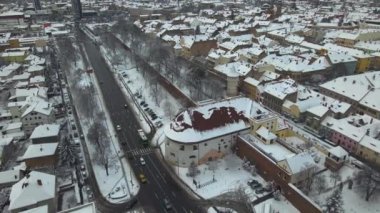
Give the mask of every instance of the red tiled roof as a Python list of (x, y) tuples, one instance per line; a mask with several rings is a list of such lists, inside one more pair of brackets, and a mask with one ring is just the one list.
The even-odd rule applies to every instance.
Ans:
[(241, 120), (248, 122), (248, 117), (247, 119), (242, 111), (237, 112), (234, 107), (222, 107), (218, 108), (212, 108), (208, 110), (213, 112), (210, 117), (206, 119), (203, 117), (203, 113), (195, 110), (190, 114), (192, 123), (191, 125), (184, 122), (183, 114), (180, 114), (175, 120), (175, 125), (182, 128), (171, 128), (177, 132), (181, 132), (189, 128), (193, 128), (194, 130), (201, 131), (205, 131), (210, 130), (224, 126), (228, 124), (231, 124), (239, 122)]

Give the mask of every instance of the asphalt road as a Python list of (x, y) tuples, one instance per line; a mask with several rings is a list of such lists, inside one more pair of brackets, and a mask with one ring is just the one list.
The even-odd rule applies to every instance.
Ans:
[[(143, 156), (146, 162), (146, 166), (142, 166), (139, 161), (139, 155), (135, 156), (133, 160), (129, 161), (136, 175), (143, 173), (149, 181), (145, 184), (140, 184), (141, 187), (137, 197), (140, 206), (147, 212), (166, 212), (163, 203), (165, 197), (169, 199), (173, 206), (172, 212), (192, 212), (196, 213), (205, 212), (205, 210), (198, 206), (195, 200), (184, 190), (176, 182), (170, 175), (154, 152)], [(127, 101), (109, 69), (101, 57), (98, 48), (88, 39), (82, 34), (85, 47), (96, 76), (98, 80), (102, 82), (100, 86), (105, 100), (106, 106), (110, 114), (114, 126), (120, 125), (122, 129), (117, 135), (120, 142), (126, 142), (123, 147), (124, 151), (141, 150), (143, 147), (139, 139), (137, 131), (140, 127), (135, 117), (129, 109), (124, 107)]]

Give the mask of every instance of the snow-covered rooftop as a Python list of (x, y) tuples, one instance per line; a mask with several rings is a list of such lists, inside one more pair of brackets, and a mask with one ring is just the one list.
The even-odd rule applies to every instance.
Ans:
[(32, 96), (29, 96), (26, 101), (25, 104), (28, 105), (27, 109), (25, 110), (21, 116), (21, 117), (25, 117), (27, 115), (32, 112), (37, 112), (45, 115), (49, 115), (52, 113), (53, 109), (52, 105), (48, 102), (40, 98)]
[(58, 143), (44, 143), (40, 144), (33, 144), (29, 145), (27, 149), (22, 158), (25, 160), (26, 159), (36, 158), (54, 155), (56, 152), (58, 145)]
[(264, 119), (273, 115), (257, 103), (247, 98), (241, 97), (237, 97), (228, 99), (217, 102), (213, 102), (183, 111), (176, 116), (170, 124), (165, 127), (164, 132), (169, 139), (179, 142), (186, 143), (194, 143), (204, 141), (216, 137), (244, 130), (250, 128), (249, 119), (257, 120)]
[(39, 65), (30, 65), (27, 70), (27, 72), (31, 73), (34, 72), (38, 72), (44, 70), (44, 67)]
[(55, 124), (42, 124), (44, 125), (40, 125), (35, 128), (30, 137), (30, 139), (42, 138), (47, 137), (57, 136), (59, 134), (60, 126), (61, 125)]
[(294, 155), (294, 153), (284, 147), (276, 142), (271, 144), (266, 144), (262, 142), (257, 138), (251, 134), (248, 134), (244, 135), (238, 136), (252, 146), (256, 147), (258, 149), (265, 154), (271, 159), (275, 162), (278, 162), (283, 160), (290, 156)]
[(0, 17), (13, 16), (24, 16), (24, 13), (15, 11), (7, 11), (2, 13), (1, 12)]
[(265, 92), (275, 97), (277, 97), (282, 100), (283, 99), (288, 95), (293, 93), (297, 92), (297, 88), (296, 83), (293, 79), (280, 79), (282, 80), (270, 82), (264, 85), (264, 92)]
[(93, 202), (89, 203), (87, 203), (82, 205), (71, 208), (60, 212), (58, 213), (95, 213), (97, 212), (95, 207), (95, 203)]
[(374, 152), (379, 153), (380, 153), (380, 140), (378, 140), (376, 139), (365, 135), (360, 142), (360, 145), (374, 151)]
[(306, 152), (304, 152), (291, 156), (288, 157), (284, 160), (286, 161), (288, 165), (290, 170), (289, 172), (292, 174), (296, 174), (304, 170), (314, 166), (316, 165), (313, 158), (310, 153)]
[(256, 134), (263, 138), (264, 139), (268, 141), (276, 139), (277, 137), (274, 133), (270, 132), (265, 126), (261, 126), (258, 130), (257, 128)]
[(20, 170), (6, 170), (8, 171), (4, 171), (0, 172), (0, 185), (7, 183), (10, 183), (19, 181), (21, 177), (20, 176)]
[(340, 146), (335, 146), (337, 147), (334, 147), (328, 150), (328, 152), (339, 158), (341, 158), (345, 156), (348, 156), (348, 152)]
[(56, 186), (56, 176), (48, 174), (35, 171), (31, 171), (31, 172), (17, 183), (12, 186), (12, 188), (9, 199), (10, 201), (9, 210), (17, 209), (26, 206), (30, 206), (35, 205), (40, 202), (51, 199), (55, 198)]
[(21, 67), (21, 65), (17, 63), (12, 63), (4, 67), (0, 68), (0, 77), (7, 77), (19, 68)]
[(182, 36), (181, 41), (182, 46), (187, 48), (191, 48), (194, 43), (196, 42), (205, 41), (209, 40), (209, 37), (206, 35), (196, 35), (192, 36)]
[(215, 66), (214, 69), (215, 70), (229, 77), (232, 77), (245, 76), (251, 71), (252, 71), (254, 65), (250, 63), (248, 63), (244, 61), (236, 61), (238, 62), (233, 62), (225, 64)]
[(29, 209), (18, 213), (48, 213), (48, 206), (46, 205), (42, 205), (44, 206), (40, 206), (35, 208)]
[[(373, 109), (380, 110), (380, 103), (379, 99), (374, 97), (379, 97), (380, 93), (380, 85), (379, 81), (380, 77), (380, 70), (375, 72), (369, 72), (361, 74), (340, 77), (320, 85), (323, 88), (329, 90), (346, 97), (355, 101), (360, 101), (360, 104), (369, 107)], [(368, 98), (365, 97), (368, 96)]]
[(319, 105), (312, 107), (307, 110), (307, 112), (308, 112), (319, 117), (323, 117), (329, 110), (329, 108), (322, 105)]
[(377, 137), (380, 131), (380, 121), (370, 116), (366, 115), (353, 115), (339, 120), (329, 116), (322, 122), (322, 125), (343, 135), (357, 142), (358, 142), (368, 133), (370, 137)]
[(331, 66), (326, 57), (320, 57), (313, 59), (309, 56), (305, 55), (301, 56), (289, 55), (283, 55), (279, 56), (275, 54), (270, 54), (261, 60), (259, 63), (266, 64), (270, 64), (274, 66), (275, 66), (276, 70), (282, 71), (301, 72), (307, 72), (324, 70), (330, 67)]

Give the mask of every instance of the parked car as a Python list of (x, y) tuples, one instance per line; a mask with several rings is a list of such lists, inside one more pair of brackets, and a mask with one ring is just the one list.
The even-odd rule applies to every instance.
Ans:
[(148, 103), (147, 105), (146, 103), (142, 105), (144, 108), (149, 106), (148, 105)]
[(144, 105), (145, 103), (145, 101), (141, 101), (140, 104), (140, 105)]
[(146, 163), (143, 157), (140, 157), (140, 163), (142, 166), (146, 165)]
[(154, 123), (157, 128), (159, 128), (163, 126), (163, 123), (160, 121), (158, 121)]
[(256, 195), (257, 194), (261, 194), (265, 192), (267, 190), (263, 188), (259, 188), (255, 190)]
[(261, 188), (262, 188), (262, 184), (258, 183), (257, 184), (251, 185), (251, 188), (255, 190)]
[(82, 171), (82, 174), (81, 172), (83, 179), (85, 179), (87, 178), (87, 174), (86, 171)]
[(250, 186), (255, 185), (259, 183), (257, 180), (251, 179), (249, 180), (248, 180), (247, 184)]

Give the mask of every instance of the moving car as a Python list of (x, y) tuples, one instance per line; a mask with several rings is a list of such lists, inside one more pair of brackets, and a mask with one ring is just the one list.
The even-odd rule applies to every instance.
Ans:
[(171, 210), (172, 209), (172, 205), (169, 200), (168, 198), (164, 198), (163, 202), (164, 204), (165, 209), (167, 210)]
[(146, 163), (143, 157), (140, 157), (140, 162), (143, 167)]
[(142, 183), (146, 183), (147, 181), (147, 179), (144, 174), (140, 173), (139, 176), (140, 182)]
[(117, 131), (120, 131), (121, 130), (121, 126), (119, 125), (116, 126)]

